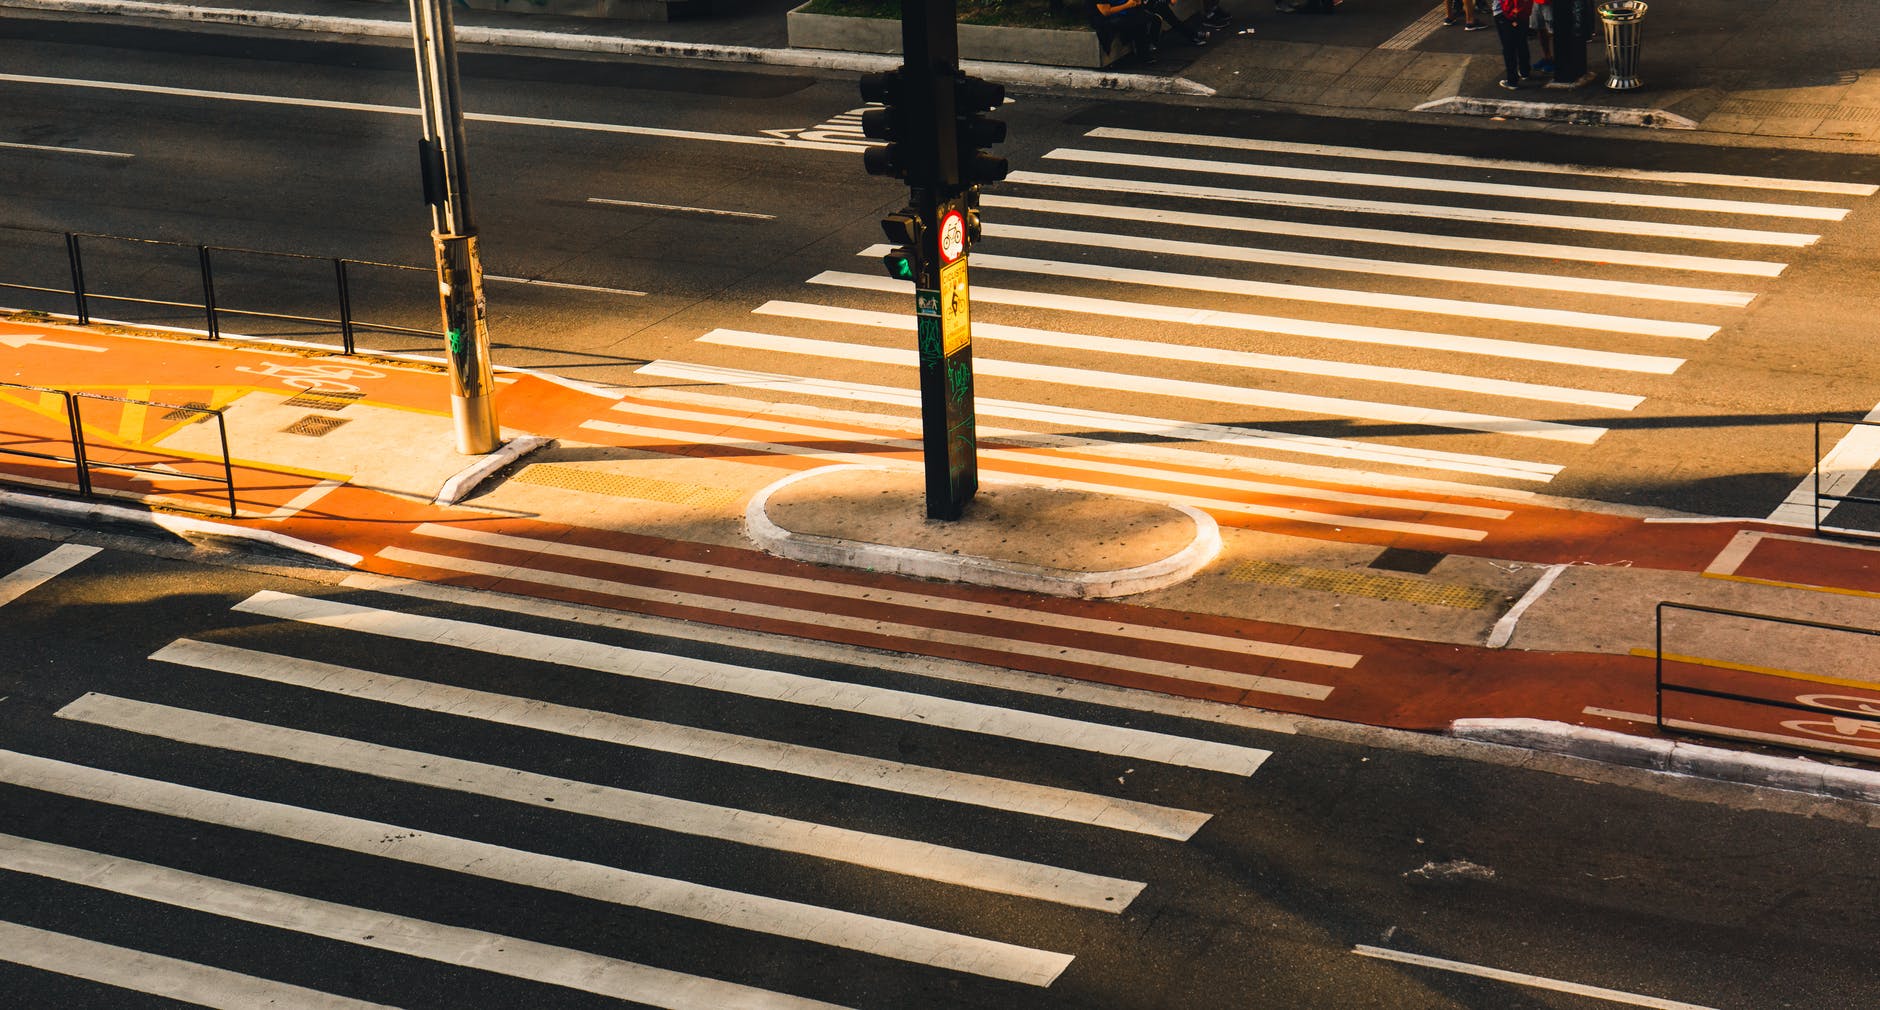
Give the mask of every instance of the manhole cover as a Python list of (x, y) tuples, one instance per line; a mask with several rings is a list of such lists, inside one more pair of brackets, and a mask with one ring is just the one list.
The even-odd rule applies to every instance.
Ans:
[(287, 433), (317, 437), (326, 435), (344, 424), (349, 423), (349, 419), (326, 417), (315, 415), (308, 415), (294, 422), (282, 430)]

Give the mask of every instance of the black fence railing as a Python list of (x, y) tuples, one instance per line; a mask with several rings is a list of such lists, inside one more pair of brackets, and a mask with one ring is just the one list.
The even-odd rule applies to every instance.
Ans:
[[(1880, 422), (1848, 418), (1820, 417), (1814, 421), (1814, 462), (1812, 470), (1814, 506), (1813, 511), (1813, 526), (1817, 535), (1847, 539), (1867, 540), (1880, 539), (1880, 528), (1865, 530), (1847, 526), (1826, 526), (1822, 520), (1839, 506), (1845, 504), (1872, 507), (1880, 506), (1880, 498), (1853, 494), (1832, 493), (1823, 490), (1823, 476), (1822, 429), (1824, 424), (1846, 425), (1856, 430), (1863, 427), (1880, 429)], [(1824, 509), (1824, 503), (1833, 503)], [(1880, 510), (1873, 514), (1880, 517)]]
[[(354, 309), (353, 282), (357, 271), (364, 270), (433, 274), (429, 268), (344, 257), (322, 257), (308, 254), (181, 242), (169, 240), (83, 232), (47, 232), (12, 227), (9, 231), (63, 236), (69, 287), (0, 279), (0, 288), (71, 297), (78, 323), (90, 324), (94, 302), (132, 303), (201, 312), (210, 339), (220, 339), (223, 317), (248, 317), (329, 327), (338, 334), (344, 354), (356, 353), (355, 332), (362, 330), (440, 338), (438, 330), (360, 318)], [(254, 307), (236, 307), (218, 296), (217, 267), (237, 258), (306, 263), (322, 262), (331, 264), (333, 316), (286, 312)], [(97, 243), (116, 243), (193, 253), (191, 288), (199, 284), (200, 300), (183, 300), (105, 290), (87, 280), (86, 250)], [(168, 263), (154, 269), (176, 272), (180, 264)]]
[[(124, 491), (110, 492), (100, 490), (93, 479), (94, 471), (138, 474), (157, 481), (181, 481), (208, 484), (221, 489), (214, 497), (226, 497), (229, 518), (237, 517), (237, 503), (223, 410), (198, 404), (174, 404), (6, 382), (0, 382), (0, 390), (16, 390), (60, 398), (66, 430), (64, 438), (70, 455), (21, 447), (44, 444), (49, 448), (57, 441), (40, 437), (37, 433), (5, 433), (18, 441), (0, 444), (0, 455), (28, 458), (71, 467), (78, 493), (86, 497), (149, 497)], [(194, 416), (199, 420), (214, 418), (218, 443), (220, 475), (180, 472), (174, 464), (158, 466), (166, 460), (156, 453), (139, 463), (101, 460), (91, 450), (85, 432), (82, 404), (87, 401), (117, 403), (126, 407), (159, 408), (178, 421)], [(0, 471), (0, 483), (29, 484), (36, 490), (44, 489), (44, 483), (22, 481)], [(176, 501), (175, 496), (166, 496), (166, 501)]]
[[(1746, 740), (1880, 761), (1880, 680), (1841, 675), (1840, 669), (1801, 671), (1741, 660), (1779, 657), (1786, 668), (1811, 655), (1834, 658), (1851, 673), (1880, 671), (1872, 656), (1880, 645), (1880, 630), (1667, 601), (1656, 605), (1656, 722), (1662, 730)], [(1730, 660), (1679, 651), (1667, 652), (1667, 611), (1681, 611), (1745, 624), (1737, 641), (1744, 647)], [(1776, 626), (1799, 629), (1813, 641), (1774, 635), (1768, 629)], [(1712, 625), (1702, 635), (1713, 652), (1726, 638)], [(1855, 636), (1852, 648), (1842, 636)]]

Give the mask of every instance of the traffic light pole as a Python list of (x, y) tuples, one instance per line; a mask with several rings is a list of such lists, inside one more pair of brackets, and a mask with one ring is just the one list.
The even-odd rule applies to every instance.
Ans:
[(466, 454), (487, 454), (502, 443), (494, 406), (486, 307), (475, 229), (470, 217), (453, 22), (448, 0), (410, 0), (420, 92), (421, 156), (425, 197), (432, 214), (432, 233), (452, 392), (452, 409), (457, 451)]

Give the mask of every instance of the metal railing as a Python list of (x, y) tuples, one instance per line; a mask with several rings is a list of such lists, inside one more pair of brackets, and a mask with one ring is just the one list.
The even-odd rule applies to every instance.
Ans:
[[(322, 257), (308, 254), (189, 243), (158, 239), (83, 232), (39, 232), (46, 235), (63, 234), (71, 286), (64, 288), (0, 280), (0, 288), (71, 296), (79, 325), (90, 324), (92, 302), (109, 301), (202, 311), (210, 339), (220, 338), (222, 317), (239, 316), (337, 327), (345, 355), (356, 353), (355, 331), (359, 329), (439, 338), (439, 331), (360, 319), (353, 312), (351, 273), (356, 267), (433, 274), (433, 269), (345, 257)], [(330, 262), (333, 270), (337, 316), (329, 317), (231, 307), (218, 303), (214, 264), (219, 254), (258, 257), (280, 260)], [(145, 246), (194, 250), (202, 297), (199, 302), (109, 293), (91, 289), (86, 280), (84, 240), (130, 243)], [(9, 229), (31, 232), (35, 229)]]
[(1822, 427), (1824, 423), (1848, 425), (1854, 427), (1880, 427), (1880, 422), (1849, 418), (1819, 417), (1814, 420), (1813, 509), (1813, 527), (1816, 535), (1848, 539), (1866, 540), (1880, 539), (1880, 531), (1865, 531), (1847, 528), (1824, 526), (1822, 521), (1825, 515), (1833, 512), (1835, 505), (1823, 510), (1823, 502), (1832, 502), (1836, 505), (1848, 503), (1870, 506), (1880, 506), (1880, 498), (1848, 494), (1829, 493), (1822, 490)]
[[(95, 470), (135, 473), (172, 480), (182, 478), (218, 485), (225, 491), (229, 518), (237, 518), (237, 505), (223, 409), (191, 404), (174, 404), (5, 382), (0, 382), (0, 389), (12, 389), (62, 397), (70, 456), (0, 445), (0, 455), (25, 457), (72, 466), (80, 495), (90, 498), (107, 496), (95, 489), (92, 475)], [(85, 439), (81, 404), (85, 399), (164, 409), (174, 414), (187, 413), (213, 417), (216, 421), (222, 476), (218, 478), (207, 475), (181, 473), (177, 470), (119, 462), (105, 462), (92, 458)], [(0, 472), (0, 482), (22, 484), (26, 482), (10, 479)]]
[[(1665, 653), (1666, 611), (1675, 610), (1745, 621), (1762, 622), (1820, 632), (1857, 635), (1871, 641), (1880, 641), (1880, 630), (1692, 604), (1665, 601), (1657, 604), (1655, 652), (1656, 722), (1661, 730), (1760, 742), (1880, 761), (1880, 683), (1787, 671), (1709, 658)], [(1712, 701), (1714, 710), (1734, 714), (1736, 709), (1768, 724), (1758, 728), (1726, 726), (1697, 718), (1667, 717), (1667, 694)], [(1666, 660), (1679, 666), (1708, 668), (1728, 677), (1729, 683), (1677, 683), (1667, 679)], [(1764, 683), (1769, 686), (1767, 693), (1748, 693)], [(1814, 718), (1795, 718), (1797, 712)]]

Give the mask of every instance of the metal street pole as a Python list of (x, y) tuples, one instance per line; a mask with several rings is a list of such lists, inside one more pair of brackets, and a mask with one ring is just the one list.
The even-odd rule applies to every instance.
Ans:
[(410, 0), (419, 83), (422, 136), (420, 147), (425, 196), (432, 212), (432, 233), (452, 390), (452, 412), (458, 452), (466, 454), (492, 453), (502, 442), (494, 408), (486, 308), (476, 234), (470, 213), (454, 31), (449, 0)]

